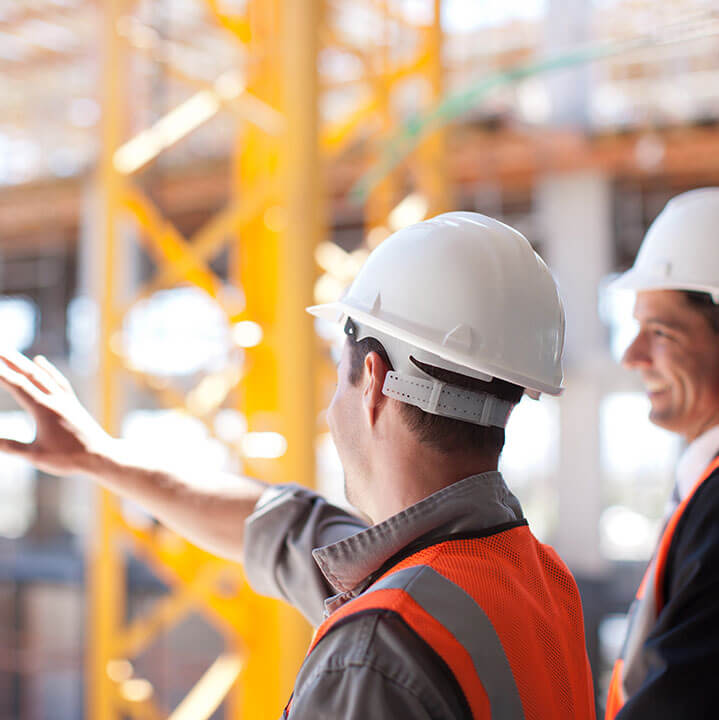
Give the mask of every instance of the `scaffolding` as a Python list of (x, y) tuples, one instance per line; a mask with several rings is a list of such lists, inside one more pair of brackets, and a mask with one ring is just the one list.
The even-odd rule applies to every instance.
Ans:
[[(191, 98), (134, 137), (128, 137), (127, 113), (132, 106), (126, 75), (134, 48), (119, 31), (135, 3), (129, 0), (103, 2), (102, 148), (98, 174), (102, 245), (95, 270), (100, 282), (101, 334), (97, 393), (103, 425), (117, 435), (123, 410), (120, 384), (130, 378), (156, 397), (158, 404), (194, 415), (214, 434), (213, 416), (224, 407), (233, 406), (246, 417), (248, 432), (276, 432), (286, 440), (286, 451), (274, 459), (242, 458), (243, 472), (274, 483), (289, 480), (310, 487), (315, 486), (315, 439), (322, 426), (317, 406), (331, 382), (327, 358), (315, 344), (313, 325), (303, 308), (327, 291), (327, 275), (346, 282), (347, 272), (316, 249), (326, 246), (325, 179), (333, 161), (358, 142), (380, 149), (402, 117), (395, 104), (399, 91), (415, 93), (410, 104), (423, 108), (437, 101), (442, 91), (440, 1), (430, 3), (430, 23), (411, 23), (390, 0), (365, 5), (314, 0), (248, 0), (242, 15), (229, 14), (218, 0), (206, 0), (206, 10), (242, 50), (246, 63), (200, 88), (195, 81)], [(258, 597), (249, 589), (240, 566), (209, 555), (158, 526), (142, 529), (127, 520), (116, 497), (98, 490), (96, 524), (88, 555), (90, 600), (87, 717), (106, 720), (123, 717), (176, 720), (209, 718), (222, 703), (227, 718), (274, 718), (280, 714), (309, 639), (309, 629), (297, 614), (276, 601)], [(156, 382), (127, 361), (120, 341), (125, 317), (137, 303), (168, 287), (199, 287), (222, 307), (230, 325), (249, 322), (260, 328), (262, 340), (245, 348), (241, 371), (223, 369), (205, 377), (187, 393)], [(237, 121), (228, 203), (191, 237), (184, 237), (137, 180), (140, 171), (217, 112), (231, 112)], [(173, 708), (163, 707), (153, 692), (153, 679), (135, 677), (132, 660), (192, 611), (199, 612), (221, 632), (226, 647), (187, 696)], [(389, 233), (392, 213), (402, 198), (416, 190), (424, 199), (413, 211), (417, 218), (449, 207), (444, 172), (442, 136), (439, 130), (425, 138), (415, 154), (372, 189), (367, 201), (366, 228), (370, 246)], [(124, 549), (141, 558), (171, 589), (141, 616), (126, 620)], [(126, 301), (127, 287), (121, 287), (122, 265), (131, 236), (121, 230), (130, 220), (137, 230), (135, 237), (155, 263), (155, 274)], [(351, 82), (336, 82), (322, 73), (319, 49), (345, 54), (361, 64), (362, 72)], [(364, 12), (381, 31), (372, 43), (346, 37), (348, 12)], [(323, 103), (350, 84), (361, 90), (338, 117), (322, 118)], [(230, 249), (227, 278), (219, 277), (210, 262), (224, 249)], [(176, 79), (185, 77), (166, 57), (162, 60)]]

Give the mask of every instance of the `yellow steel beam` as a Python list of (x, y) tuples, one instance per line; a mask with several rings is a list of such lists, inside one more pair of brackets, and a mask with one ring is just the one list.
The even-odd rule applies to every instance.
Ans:
[(169, 221), (165, 220), (154, 205), (138, 188), (128, 187), (124, 197), (124, 208), (134, 216), (142, 231), (140, 236), (146, 247), (153, 255), (158, 264), (172, 266), (178, 271), (182, 269), (182, 279), (202, 289), (214, 298), (221, 297), (222, 283), (197, 255), (194, 248), (188, 243)]
[[(318, 410), (315, 405), (315, 369), (319, 358), (313, 323), (305, 308), (313, 303), (313, 290), (315, 277), (314, 250), (321, 240), (326, 220), (321, 198), (326, 195), (319, 144), (318, 29), (322, 24), (322, 0), (286, 0), (281, 31), (284, 46), (283, 87), (283, 105), (288, 127), (282, 152), (282, 182), (286, 220), (280, 239), (278, 312), (276, 330), (284, 362), (278, 379), (279, 405), (283, 433), (287, 440), (287, 451), (280, 461), (282, 474), (308, 487), (316, 486), (315, 461)], [(298, 615), (287, 607), (281, 619), (287, 652), (281, 655), (282, 685), (288, 694), (310, 638), (307, 626), (300, 623)], [(287, 359), (287, 349), (291, 349), (291, 359)]]
[[(363, 78), (364, 82), (370, 80), (376, 91), (363, 102), (349, 111), (344, 117), (324, 127), (321, 134), (322, 147), (331, 156), (338, 155), (353, 138), (360, 128), (366, 129), (367, 125), (376, 117), (379, 118), (382, 110), (380, 106), (381, 99), (389, 94), (395, 85), (415, 75), (431, 65), (434, 69), (435, 47), (423, 45), (421, 51), (411, 60), (390, 68), (386, 53), (386, 48), (382, 51), (384, 67), (377, 71), (371, 71)], [(384, 128), (393, 126), (391, 122), (384, 122)], [(435, 34), (431, 34), (432, 41), (436, 41)], [(385, 105), (387, 100), (381, 100)]]
[(411, 20), (404, 14), (393, 7), (393, 3), (382, 0), (369, 0), (368, 6), (373, 7), (386, 21), (390, 20), (406, 28), (414, 30), (424, 27)]
[(172, 147), (210, 119), (220, 111), (225, 103), (235, 100), (245, 91), (245, 75), (236, 70), (230, 70), (218, 77), (211, 87), (196, 92), (149, 127), (130, 139), (115, 151), (113, 159), (116, 171), (125, 175), (131, 175), (152, 161), (162, 152)]
[[(117, 704), (118, 712), (122, 712), (123, 715), (127, 715), (133, 720), (167, 720), (167, 713), (156, 705), (151, 698), (135, 699), (128, 698), (124, 696), (122, 688), (117, 688)], [(136, 679), (131, 679), (128, 683), (136, 682)]]
[(197, 583), (194, 579), (189, 589), (181, 588), (157, 600), (150, 611), (126, 625), (118, 634), (115, 641), (116, 656), (121, 658), (137, 656), (147, 648), (157, 637), (161, 631), (175, 624), (193, 610), (197, 602)]
[[(277, 320), (279, 245), (279, 230), (283, 223), (282, 193), (279, 184), (281, 138), (265, 134), (249, 125), (237, 139), (233, 168), (233, 192), (240, 199), (245, 189), (267, 180), (277, 189), (270, 202), (274, 204), (248, 222), (237, 226), (237, 239), (230, 256), (230, 280), (243, 289), (246, 305), (244, 313), (265, 328), (273, 328)], [(254, 619), (242, 637), (247, 649), (246, 663), (228, 700), (228, 713), (233, 719), (248, 718), (267, 720), (280, 716), (282, 697), (287, 690), (281, 686), (279, 675), (282, 655), (282, 639), (279, 606), (248, 594), (242, 609)], [(278, 108), (282, 107), (280, 63), (283, 46), (278, 27), (285, 0), (248, 0), (248, 15), (251, 19), (253, 34), (250, 52), (257, 62), (248, 89), (268, 105)], [(279, 422), (277, 381), (280, 360), (279, 349), (265, 337), (264, 342), (246, 350), (246, 373), (236, 395), (238, 409), (246, 416), (249, 431), (277, 430)], [(281, 480), (280, 468), (276, 460), (252, 460), (244, 463), (245, 473), (271, 481)]]
[[(446, 144), (446, 135), (444, 127), (433, 130), (417, 147), (416, 158), (419, 191), (424, 194), (428, 202), (428, 215), (432, 216), (451, 209), (451, 203), (447, 175)], [(437, 106), (443, 95), (443, 80), (442, 49), (443, 39), (441, 23), (441, 0), (433, 0), (433, 22), (426, 32), (427, 62), (423, 65), (424, 77), (426, 81), (425, 104), (429, 107)]]
[(139, 291), (132, 303), (150, 296), (155, 292), (183, 279), (187, 272), (191, 271), (197, 262), (205, 263), (212, 258), (231, 241), (233, 231), (248, 222), (267, 206), (270, 195), (270, 184), (265, 181), (258, 186), (249, 189), (247, 195), (243, 194), (241, 202), (232, 202), (223, 210), (211, 218), (186, 244), (192, 248), (192, 254), (170, 264), (163, 264), (151, 281)]
[(371, 74), (371, 61), (366, 49), (358, 47), (355, 43), (343, 36), (340, 29), (331, 25), (324, 23), (321, 29), (321, 36), (324, 44), (333, 48), (341, 50), (350, 54), (357, 58), (364, 66), (367, 74)]
[[(236, 143), (231, 202), (188, 241), (160, 212), (117, 163), (124, 103), (119, 69), (124, 67), (116, 31), (120, 3), (109, 0), (105, 9), (107, 58), (104, 80), (107, 93), (101, 171), (107, 252), (104, 267), (102, 374), (103, 420), (111, 429), (118, 419), (117, 391), (121, 354), (112, 350), (123, 318), (114, 285), (117, 263), (115, 222), (122, 213), (134, 216), (141, 229), (140, 239), (157, 263), (157, 275), (137, 293), (134, 302), (175, 283), (190, 283), (219, 300), (231, 322), (246, 318), (258, 322), (265, 332), (262, 343), (246, 350), (246, 365), (241, 373), (207, 376), (188, 394), (130, 368), (125, 369), (167, 406), (184, 409), (200, 419), (214, 436), (212, 417), (236, 382), (240, 382), (232, 400), (247, 418), (249, 431), (279, 431), (288, 443), (283, 459), (245, 459), (244, 471), (274, 482), (292, 480), (312, 487), (317, 411), (316, 377), (321, 364), (310, 319), (303, 311), (313, 300), (313, 251), (325, 227), (321, 200), (324, 195), (320, 149), (329, 157), (337, 156), (358, 133), (375, 121), (383, 138), (389, 137), (396, 123), (392, 113), (392, 93), (406, 78), (425, 77), (433, 101), (441, 90), (439, 0), (435, 0), (435, 21), (431, 29), (420, 29), (416, 56), (398, 65), (389, 63), (390, 30), (398, 28), (391, 4), (383, 0), (385, 32), (375, 48), (368, 48), (365, 81), (371, 93), (365, 101), (319, 135), (317, 59), (323, 0), (248, 0), (246, 18), (226, 15), (217, 0), (206, 0), (211, 14), (241, 42), (248, 55), (248, 88), (240, 87), (235, 72), (198, 92), (212, 95), (202, 107), (191, 105), (156, 128), (143, 151), (168, 147), (209, 113), (231, 105), (239, 120), (249, 120)], [(108, 495), (101, 506), (100, 550), (93, 558), (93, 648), (88, 715), (91, 720), (117, 720), (120, 712), (139, 718), (167, 717), (150, 696), (131, 704), (108, 678), (106, 664), (118, 655), (134, 656), (194, 607), (219, 628), (226, 638), (226, 652), (170, 716), (172, 720), (207, 718), (224, 699), (227, 720), (276, 718), (289, 693), (310, 634), (294, 614), (250, 592), (240, 566), (222, 562), (163, 530), (144, 531), (126, 524)], [(123, 628), (120, 622), (123, 588), (116, 545), (121, 536), (171, 587), (171, 594), (159, 601), (153, 610)], [(442, 206), (443, 173), (428, 170), (428, 165), (442, 166), (441, 136), (428, 139), (415, 157), (419, 187)], [(368, 227), (383, 224), (396, 201), (398, 177), (391, 176), (374, 192), (367, 213)], [(225, 283), (209, 268), (209, 262), (232, 236), (229, 281), (239, 286), (246, 301), (228, 305)]]
[(360, 129), (366, 131), (369, 125), (371, 129), (371, 121), (377, 117), (378, 105), (376, 96), (371, 96), (368, 100), (357, 107), (340, 120), (324, 128), (322, 133), (321, 142), (323, 148), (328, 155), (335, 156), (339, 154), (356, 135)]
[(227, 30), (241, 43), (248, 43), (252, 38), (251, 25), (249, 19), (245, 17), (237, 15), (232, 15), (222, 11), (221, 4), (218, 0), (205, 0), (208, 7), (215, 18), (219, 25)]
[[(104, 279), (99, 300), (100, 314), (100, 338), (97, 395), (99, 399), (99, 416), (104, 427), (111, 433), (117, 433), (118, 411), (117, 386), (115, 382), (117, 359), (110, 350), (112, 337), (116, 331), (116, 283), (119, 254), (117, 250), (117, 213), (120, 202), (121, 185), (113, 167), (113, 155), (121, 140), (123, 132), (123, 80), (120, 70), (121, 60), (116, 32), (117, 22), (125, 4), (119, 0), (107, 0), (102, 17), (102, 45), (103, 49), (102, 76), (102, 146), (99, 165), (99, 210), (104, 241), (102, 264), (96, 270)], [(106, 672), (107, 665), (112, 658), (114, 635), (124, 609), (124, 587), (122, 565), (115, 539), (117, 501), (108, 491), (98, 490), (95, 495), (98, 508), (93, 536), (88, 548), (89, 631), (86, 705), (88, 718), (110, 720), (117, 718), (114, 688)]]
[[(381, 121), (381, 139), (385, 140), (389, 138), (396, 123), (393, 113), (392, 102), (392, 93), (399, 71), (390, 67), (389, 52), (391, 45), (390, 23), (388, 18), (389, 8), (389, 0), (382, 0), (378, 6), (383, 12), (382, 16), (383, 22), (381, 35), (378, 41), (377, 51), (374, 55), (377, 66), (376, 78), (374, 83)], [(397, 171), (389, 174), (378, 183), (368, 198), (365, 215), (365, 226), (367, 231), (385, 224), (388, 216), (397, 201)], [(419, 68), (423, 58), (418, 58), (406, 64), (405, 70), (408, 75)], [(377, 147), (376, 153), (382, 151)]]
[[(124, 367), (125, 373), (134, 379), (138, 386), (146, 390), (159, 401), (160, 406), (185, 412), (202, 423), (211, 438), (221, 440), (217, 435), (215, 427), (212, 421), (213, 419), (207, 412), (201, 413), (194, 412), (192, 407), (197, 408), (197, 403), (193, 401), (193, 393), (199, 389), (202, 382), (211, 376), (205, 376), (186, 396), (168, 384), (158, 383), (157, 379), (131, 367)], [(231, 383), (228, 383), (224, 393), (229, 394), (232, 390)], [(219, 406), (219, 399), (215, 404)]]
[(242, 658), (236, 654), (228, 653), (218, 658), (168, 718), (168, 720), (207, 720), (214, 712), (227, 695), (242, 669)]
[[(134, 553), (148, 564), (159, 575), (174, 587), (179, 586), (192, 595), (197, 602), (197, 609), (227, 632), (242, 634), (246, 629), (246, 618), (238, 609), (238, 604), (245, 590), (246, 583), (241, 568), (237, 565), (222, 561), (196, 548), (180, 538), (174, 538), (169, 544), (158, 540), (157, 534), (124, 524), (125, 534), (131, 539)], [(220, 582), (213, 582), (214, 570), (218, 563), (222, 565), (222, 585), (233, 589), (233, 592), (216, 592)], [(203, 575), (203, 582), (197, 582), (198, 573)]]

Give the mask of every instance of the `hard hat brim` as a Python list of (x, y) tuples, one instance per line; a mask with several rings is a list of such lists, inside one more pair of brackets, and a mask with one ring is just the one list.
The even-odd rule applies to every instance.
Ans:
[(371, 313), (340, 301), (329, 303), (307, 307), (306, 311), (316, 317), (331, 322), (338, 322), (346, 315), (352, 317), (358, 321), (410, 344), (437, 355), (452, 363), (514, 383), (529, 390), (556, 396), (562, 394), (563, 386), (540, 382), (536, 380), (503, 368), (484, 363), (480, 366), (461, 353), (453, 352), (447, 348), (432, 342), (394, 324), (377, 317)]
[(656, 276), (649, 276), (640, 270), (632, 268), (607, 285), (607, 289), (612, 292), (617, 291), (639, 291), (662, 290), (693, 291), (706, 293), (713, 296), (717, 294), (717, 287), (699, 283), (683, 282), (679, 279), (660, 278)]
[(342, 303), (337, 302), (307, 306), (306, 311), (310, 314), (321, 319), (331, 322), (339, 322), (342, 316), (346, 312)]

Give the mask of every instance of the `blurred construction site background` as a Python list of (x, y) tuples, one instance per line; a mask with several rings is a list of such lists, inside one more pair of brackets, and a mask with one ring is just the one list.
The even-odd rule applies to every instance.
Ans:
[[(634, 589), (654, 544), (680, 446), (675, 437), (648, 424), (645, 394), (616, 362), (633, 331), (631, 305), (602, 291), (610, 277), (631, 264), (645, 230), (671, 195), (719, 181), (719, 13), (711, 0), (158, 0), (1, 0), (0, 5), (0, 342), (31, 354), (43, 353), (68, 374), (82, 399), (113, 433), (134, 439), (149, 452), (195, 466), (208, 478), (221, 469), (316, 487), (342, 503), (342, 473), (322, 414), (335, 385), (331, 333), (303, 313), (305, 305), (338, 298), (372, 248), (398, 228), (445, 210), (475, 210), (503, 220), (523, 231), (554, 270), (567, 307), (566, 393), (560, 398), (524, 399), (512, 418), (501, 466), (539, 538), (555, 546), (576, 575), (585, 602), (587, 641), (600, 700)], [(240, 566), (203, 553), (161, 527), (137, 508), (93, 489), (83, 478), (44, 476), (20, 461), (0, 455), (0, 718), (11, 720), (277, 718), (311, 632), (293, 611), (249, 591)], [(0, 395), (0, 435), (32, 438), (32, 425), (5, 392)]]

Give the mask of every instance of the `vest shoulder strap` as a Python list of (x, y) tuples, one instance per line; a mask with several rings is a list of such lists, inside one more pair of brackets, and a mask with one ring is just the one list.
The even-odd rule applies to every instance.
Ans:
[(654, 585), (656, 613), (660, 612), (664, 605), (664, 594), (663, 589), (667, 560), (674, 534), (680, 519), (695, 494), (704, 483), (719, 467), (719, 457), (717, 457), (710, 464), (672, 515), (662, 535), (657, 552), (656, 572)]
[(499, 637), (489, 618), (477, 602), (461, 587), (427, 565), (417, 564), (388, 573), (357, 598), (336, 611), (319, 629), (311, 649), (315, 647), (335, 625), (353, 614), (373, 610), (387, 610), (397, 613), (409, 627), (423, 639), (451, 669), (464, 693), (474, 717), (490, 716), (499, 720), (520, 720), (524, 717), (520, 695), (508, 660)]

